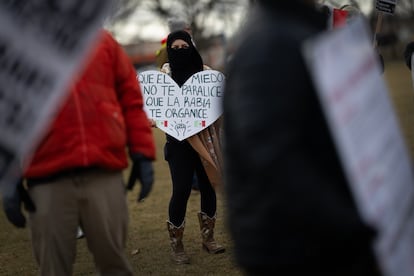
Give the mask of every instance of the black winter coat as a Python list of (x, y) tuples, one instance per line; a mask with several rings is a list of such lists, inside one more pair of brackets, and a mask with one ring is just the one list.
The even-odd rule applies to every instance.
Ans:
[(320, 105), (315, 89), (305, 65), (301, 50), (304, 41), (325, 30), (326, 22), (323, 15), (296, 0), (276, 1), (257, 12), (254, 18), (246, 27), (243, 39), (228, 68), (224, 101), (224, 133), (225, 189), (228, 207), (228, 220), (235, 247), (236, 258), (239, 264), (247, 270), (280, 272), (284, 275), (376, 275), (372, 246), (374, 231), (362, 222), (357, 210)]

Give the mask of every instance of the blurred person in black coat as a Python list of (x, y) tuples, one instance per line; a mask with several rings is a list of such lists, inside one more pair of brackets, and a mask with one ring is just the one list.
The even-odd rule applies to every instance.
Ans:
[(243, 39), (229, 66), (224, 97), (224, 137), (225, 189), (227, 201), (229, 226), (234, 239), (236, 260), (248, 275), (330, 275), (365, 276), (380, 275), (373, 251), (374, 230), (363, 222), (358, 212), (319, 102), (315, 89), (301, 53), (301, 48), (304, 41), (326, 30), (326, 17), (316, 9), (314, 0), (256, 0), (254, 15), (243, 31)]

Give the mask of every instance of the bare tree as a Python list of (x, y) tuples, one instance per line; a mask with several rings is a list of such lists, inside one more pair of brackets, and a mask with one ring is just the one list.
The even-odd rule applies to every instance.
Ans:
[[(165, 24), (169, 17), (182, 17), (186, 19), (191, 23), (194, 35), (197, 43), (207, 37), (223, 32), (237, 24), (241, 14), (246, 11), (248, 4), (248, 0), (119, 0), (114, 13), (111, 19), (111, 26), (121, 25), (128, 21), (138, 11), (145, 12), (151, 15), (152, 22), (157, 21)], [(203, 46), (198, 44), (199, 48)], [(142, 25), (146, 24), (144, 21)]]

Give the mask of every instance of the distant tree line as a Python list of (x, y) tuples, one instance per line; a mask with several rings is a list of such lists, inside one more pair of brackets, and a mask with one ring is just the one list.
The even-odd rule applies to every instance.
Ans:
[(166, 24), (169, 17), (179, 17), (184, 18), (191, 23), (194, 38), (199, 48), (203, 47), (203, 40), (207, 37), (220, 34), (211, 28), (211, 21), (215, 20), (219, 22), (223, 30), (230, 28), (240, 21), (240, 15), (246, 12), (249, 4), (249, 0), (119, 0), (115, 8), (115, 12), (111, 19), (111, 23), (114, 27), (118, 24), (122, 24), (131, 18), (137, 10), (145, 11), (152, 16), (151, 20)]

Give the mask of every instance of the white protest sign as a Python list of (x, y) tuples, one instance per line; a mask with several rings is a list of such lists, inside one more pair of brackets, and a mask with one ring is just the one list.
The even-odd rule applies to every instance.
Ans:
[(22, 161), (26, 159), (40, 139), (44, 130), (52, 119), (63, 98), (69, 84), (74, 79), (74, 74), (79, 68), (92, 42), (97, 36), (96, 30), (100, 27), (111, 6), (111, 0), (90, 0), (86, 1), (60, 0), (39, 0), (35, 1), (0, 1), (0, 127), (1, 131), (0, 140), (0, 187), (5, 194), (14, 188), (12, 184), (21, 175)]
[(376, 0), (376, 8), (377, 10), (385, 13), (394, 14), (395, 9), (397, 1), (398, 0)]
[(414, 180), (411, 161), (399, 127), (398, 121), (389, 98), (388, 92), (380, 71), (378, 58), (371, 45), (368, 28), (363, 20), (359, 18), (345, 27), (318, 37), (305, 44), (304, 53), (318, 91), (320, 99), (345, 171), (362, 217), (367, 223), (372, 225), (379, 231), (375, 246), (375, 251), (384, 275), (395, 276), (410, 276), (414, 274)]
[(147, 116), (155, 121), (158, 128), (177, 139), (181, 141), (201, 131), (209, 126), (217, 120), (222, 113), (222, 101), (225, 77), (221, 72), (213, 70), (207, 70), (199, 72), (191, 76), (180, 88), (170, 76), (164, 73), (157, 71), (152, 70), (139, 73), (137, 77), (140, 83), (143, 96), (145, 109)]

